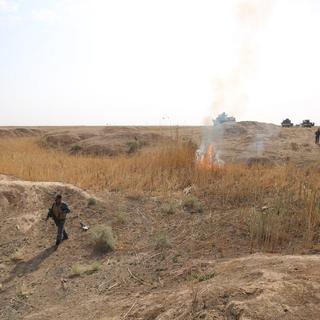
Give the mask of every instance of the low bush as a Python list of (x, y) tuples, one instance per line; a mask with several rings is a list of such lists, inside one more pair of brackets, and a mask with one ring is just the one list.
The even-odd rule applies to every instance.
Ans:
[(116, 241), (111, 227), (107, 225), (97, 225), (90, 229), (88, 233), (90, 238), (90, 240), (95, 249), (96, 250), (102, 252), (113, 251), (115, 246)]
[(203, 208), (201, 203), (198, 198), (197, 198), (193, 196), (188, 196), (188, 197), (184, 199), (183, 204), (183, 208), (188, 211), (192, 213), (199, 213), (203, 211)]
[(88, 206), (92, 206), (96, 205), (97, 202), (95, 198), (89, 198), (88, 201)]
[(175, 201), (171, 200), (170, 201), (163, 203), (161, 207), (161, 211), (166, 214), (174, 214), (176, 212), (177, 208), (177, 203)]

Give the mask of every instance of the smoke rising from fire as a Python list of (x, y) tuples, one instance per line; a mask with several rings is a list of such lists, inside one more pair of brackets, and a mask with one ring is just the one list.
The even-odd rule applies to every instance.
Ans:
[(230, 61), (230, 65), (234, 64), (230, 71), (225, 71), (214, 80), (215, 98), (213, 104), (213, 114), (216, 115), (224, 111), (237, 116), (243, 111), (249, 98), (248, 86), (256, 68), (258, 49), (257, 43), (260, 32), (267, 22), (271, 14), (275, 0), (242, 0), (236, 1), (234, 10), (235, 14), (235, 22), (237, 30), (237, 45), (234, 62)]
[[(224, 70), (214, 81), (214, 90), (215, 96), (213, 104), (213, 116), (217, 116), (220, 112), (226, 112), (233, 116), (238, 116), (245, 109), (249, 96), (248, 87), (256, 68), (257, 60), (259, 35), (262, 29), (266, 24), (272, 12), (275, 0), (235, 0), (234, 5), (235, 24), (237, 31), (236, 44), (234, 60), (230, 62), (231, 67), (228, 66), (228, 70)], [(210, 127), (205, 128), (203, 134), (201, 143), (198, 154), (208, 154), (212, 144), (214, 146), (215, 154), (211, 161), (221, 162), (220, 157), (223, 153), (222, 148), (218, 149), (215, 142), (222, 141), (224, 133), (222, 125), (214, 128)]]

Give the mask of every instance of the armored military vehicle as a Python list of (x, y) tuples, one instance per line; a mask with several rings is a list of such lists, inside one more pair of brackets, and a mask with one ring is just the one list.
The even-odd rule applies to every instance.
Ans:
[(291, 127), (293, 127), (293, 124), (290, 119), (286, 118), (288, 119), (283, 120), (281, 124), (281, 126), (286, 128)]
[(301, 124), (301, 127), (305, 127), (310, 128), (314, 126), (315, 124), (308, 119), (307, 120), (303, 120)]
[(224, 112), (222, 113), (215, 118), (217, 119), (213, 119), (213, 124), (214, 126), (225, 123), (236, 122), (236, 121), (235, 117), (230, 117)]

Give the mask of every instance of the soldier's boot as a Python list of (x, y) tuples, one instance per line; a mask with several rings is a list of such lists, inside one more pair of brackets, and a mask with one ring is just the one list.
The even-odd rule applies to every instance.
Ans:
[(63, 237), (62, 241), (67, 240), (69, 239), (68, 235), (64, 229), (63, 233)]

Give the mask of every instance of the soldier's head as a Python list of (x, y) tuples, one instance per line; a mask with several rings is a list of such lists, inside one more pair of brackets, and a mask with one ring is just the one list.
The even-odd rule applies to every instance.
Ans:
[(63, 195), (59, 194), (57, 195), (56, 195), (55, 199), (55, 203), (58, 204), (60, 204), (62, 200), (62, 196)]

